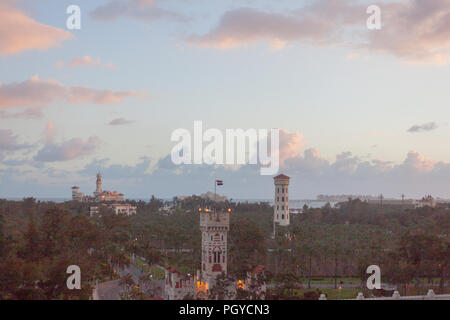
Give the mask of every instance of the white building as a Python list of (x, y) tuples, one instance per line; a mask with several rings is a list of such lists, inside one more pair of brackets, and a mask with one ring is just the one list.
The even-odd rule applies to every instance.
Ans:
[(100, 209), (99, 206), (90, 206), (90, 216), (92, 217), (99, 214), (100, 213)]
[(93, 196), (89, 196), (79, 191), (79, 187), (77, 186), (72, 187), (72, 199), (76, 201), (91, 202), (106, 202), (111, 201), (120, 202), (124, 201), (124, 194), (113, 191), (102, 190), (102, 175), (98, 172), (96, 183), (96, 189), (93, 193)]
[(428, 207), (435, 208), (436, 206), (436, 201), (431, 195), (427, 195), (429, 196), (424, 197), (420, 200), (416, 202), (415, 207), (417, 208), (421, 208)]
[(132, 205), (128, 203), (115, 203), (111, 205), (111, 207), (115, 214), (122, 214), (131, 215), (136, 214), (137, 210), (137, 207)]
[(289, 207), (289, 195), (288, 188), (290, 179), (291, 178), (283, 174), (274, 177), (275, 190), (274, 213), (274, 223), (278, 223), (281, 226), (287, 226), (290, 224)]
[(132, 215), (137, 213), (137, 207), (132, 205), (128, 203), (114, 203), (109, 205), (103, 204), (99, 206), (91, 206), (90, 209), (90, 215), (91, 217), (95, 215), (100, 213), (100, 207), (108, 208), (112, 210), (115, 214), (119, 214)]
[(84, 197), (85, 197), (84, 193), (80, 192), (78, 186), (73, 186), (72, 189), (72, 200), (79, 201), (84, 201)]

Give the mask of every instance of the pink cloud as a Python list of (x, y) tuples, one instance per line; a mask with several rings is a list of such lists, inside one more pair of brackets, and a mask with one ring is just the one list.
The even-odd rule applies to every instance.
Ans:
[(409, 172), (418, 173), (427, 173), (431, 171), (435, 168), (436, 162), (427, 159), (422, 155), (419, 153), (415, 151), (410, 151), (407, 156), (405, 160), (401, 165), (397, 166), (398, 171), (399, 170), (404, 170)]
[(133, 91), (114, 91), (109, 89), (103, 90), (94, 89), (89, 87), (83, 86), (75, 86), (70, 88), (68, 98), (69, 103), (87, 103), (89, 102), (97, 104), (117, 104), (121, 103), (124, 98), (135, 97), (142, 96), (138, 93)]
[(11, 152), (16, 151), (22, 149), (28, 148), (31, 146), (24, 144), (20, 144), (18, 141), (18, 136), (14, 135), (12, 131), (8, 129), (0, 129), (0, 155), (2, 155), (7, 152)]
[(94, 19), (105, 22), (114, 21), (120, 18), (127, 18), (139, 20), (150, 23), (157, 20), (166, 19), (177, 21), (186, 21), (186, 18), (175, 12), (161, 8), (156, 5), (156, 1), (152, 0), (139, 0), (117, 1), (108, 1), (107, 3), (96, 8), (91, 14)]
[(343, 45), (370, 52), (390, 54), (410, 63), (430, 63), (438, 65), (450, 63), (450, 8), (448, 0), (423, 1), (419, 0), (407, 0), (400, 2), (379, 4), (382, 15), (382, 29), (375, 31), (368, 30), (366, 26), (367, 12), (367, 5), (362, 5), (358, 0), (317, 0), (311, 4), (299, 9), (282, 13), (270, 12), (249, 8), (242, 8), (230, 10), (223, 15), (216, 26), (207, 33), (200, 35), (193, 35), (186, 40), (195, 45), (220, 49), (228, 49), (248, 45), (261, 41), (267, 42), (274, 48), (278, 49), (282, 48), (287, 44), (300, 41), (320, 45)]
[(101, 63), (100, 59), (93, 59), (89, 56), (85, 56), (81, 57), (76, 57), (69, 62), (68, 66), (73, 67), (78, 67), (89, 66), (87, 67), (97, 66), (101, 64)]
[(28, 108), (22, 111), (18, 112), (10, 113), (12, 112), (5, 112), (5, 110), (0, 110), (0, 114), (1, 118), (8, 119), (16, 119), (20, 118), (31, 119), (36, 119), (41, 118), (43, 117), (42, 108), (38, 107), (33, 107), (35, 108)]
[(303, 140), (303, 135), (298, 132), (291, 133), (285, 130), (281, 129), (280, 132), (279, 149), (280, 164), (283, 165), (287, 159), (299, 157), (298, 156), (300, 153), (302, 148), (305, 146), (305, 142)]
[(86, 156), (94, 154), (98, 149), (102, 141), (97, 137), (93, 136), (84, 141), (80, 138), (74, 138), (70, 140), (57, 144), (58, 143), (51, 143), (47, 144), (40, 150), (38, 152), (34, 158), (34, 160), (42, 162), (48, 162), (65, 161), (72, 160), (85, 157)]
[[(301, 9), (285, 13), (266, 12), (261, 10), (250, 8), (241, 8), (228, 11), (224, 14), (215, 28), (203, 35), (195, 35), (188, 38), (188, 42), (201, 46), (212, 47), (223, 49), (228, 49), (245, 45), (260, 41), (267, 41), (275, 48), (280, 49), (287, 43), (301, 40), (317, 42), (332, 41), (334, 32), (341, 25), (349, 25), (364, 22), (365, 7), (359, 6), (351, 6), (348, 0), (339, 2), (326, 0), (314, 3)], [(361, 14), (357, 16), (358, 10)]]
[(55, 64), (56, 67), (63, 67), (65, 66), (74, 68), (77, 67), (92, 67), (90, 68), (98, 67), (102, 67), (114, 70), (119, 69), (112, 62), (108, 62), (104, 64), (102, 64), (102, 62), (100, 58), (93, 59), (93, 58), (87, 55), (86, 56), (73, 58), (70, 62), (66, 64), (62, 61), (57, 61)]
[(115, 91), (108, 89), (97, 89), (85, 86), (76, 86), (68, 87), (55, 80), (42, 80), (35, 76), (23, 82), (0, 85), (0, 109), (15, 107), (41, 107), (52, 103), (59, 100), (64, 100), (71, 104), (80, 103), (109, 104), (117, 104), (122, 102), (124, 98), (135, 97), (142, 97), (140, 93), (133, 91)]
[(60, 46), (60, 42), (73, 38), (72, 34), (64, 30), (46, 25), (35, 21), (19, 9), (14, 6), (12, 1), (3, 1), (0, 4), (0, 54), (5, 55), (15, 54), (32, 49), (45, 50), (52, 47)]

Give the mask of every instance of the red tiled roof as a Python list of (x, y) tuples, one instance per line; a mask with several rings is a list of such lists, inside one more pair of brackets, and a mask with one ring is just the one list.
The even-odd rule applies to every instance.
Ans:
[(279, 175), (273, 178), (276, 179), (290, 179), (290, 177), (286, 175), (282, 174)]
[(167, 266), (166, 269), (171, 273), (176, 273), (181, 275), (181, 272), (174, 268), (170, 266)]

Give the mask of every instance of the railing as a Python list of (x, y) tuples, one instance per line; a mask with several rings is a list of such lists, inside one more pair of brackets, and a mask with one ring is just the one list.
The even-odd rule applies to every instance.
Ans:
[[(436, 295), (432, 289), (428, 290), (428, 291), (427, 295), (409, 296), (400, 296), (399, 292), (395, 290), (392, 296), (393, 297), (385, 297), (369, 298), (365, 298), (362, 292), (359, 292), (356, 298), (354, 299), (349, 299), (352, 300), (450, 300), (450, 294), (446, 294)], [(326, 296), (325, 294), (321, 294), (319, 298), (319, 300), (327, 300)]]

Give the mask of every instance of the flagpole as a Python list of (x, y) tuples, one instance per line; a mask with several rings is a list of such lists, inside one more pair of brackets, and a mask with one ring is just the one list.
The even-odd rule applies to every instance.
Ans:
[(214, 213), (216, 213), (216, 193), (217, 179), (215, 179), (214, 184)]

